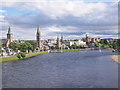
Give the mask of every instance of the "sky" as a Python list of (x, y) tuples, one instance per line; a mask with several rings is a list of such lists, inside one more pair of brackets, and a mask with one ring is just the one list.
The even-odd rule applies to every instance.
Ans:
[(13, 34), (13, 38), (16, 40), (35, 40), (36, 38), (36, 33), (38, 24), (40, 25), (41, 37), (43, 39), (56, 39), (57, 36), (63, 35), (65, 39), (80, 39), (84, 37), (85, 37), (86, 32), (90, 38), (117, 38), (119, 33), (118, 32), (118, 0), (31, 0), (11, 0), (11, 3), (9, 0), (5, 0), (0, 4), (2, 4), (0, 10), (0, 26), (3, 28), (0, 28), (1, 33), (0, 34), (0, 38), (6, 38), (7, 30), (8, 32), (8, 27), (11, 26), (11, 31)]

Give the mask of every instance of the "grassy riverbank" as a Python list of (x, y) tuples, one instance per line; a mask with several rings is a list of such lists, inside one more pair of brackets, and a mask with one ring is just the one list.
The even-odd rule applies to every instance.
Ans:
[[(78, 51), (86, 51), (88, 49), (76, 49), (78, 50), (74, 49), (72, 50), (62, 50), (62, 52), (67, 52)], [(52, 51), (52, 53), (54, 53), (61, 52), (61, 50), (57, 51)]]
[(114, 55), (110, 57), (112, 58), (112, 60), (120, 64), (120, 59), (119, 61), (120, 55)]
[[(15, 56), (11, 57), (0, 58), (0, 63), (2, 63), (11, 61), (20, 60)], [(39, 53), (35, 53), (26, 55), (26, 57), (24, 59), (28, 58), (39, 55), (40, 54), (49, 53), (47, 52), (37, 52)]]
[[(0, 58), (0, 63), (2, 63), (11, 61), (20, 60), (15, 56), (11, 57)], [(47, 53), (49, 52), (39, 52), (35, 53), (26, 55), (26, 57), (24, 59), (36, 56), (42, 54)], [(86, 51), (88, 49), (80, 49), (76, 50), (61, 50), (63, 51), (62, 52), (66, 52), (79, 51)], [(61, 52), (62, 51), (51, 51), (51, 53), (57, 53)]]

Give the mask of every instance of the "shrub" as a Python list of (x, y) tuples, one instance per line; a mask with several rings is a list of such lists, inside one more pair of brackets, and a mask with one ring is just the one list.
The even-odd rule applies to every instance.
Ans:
[(22, 59), (20, 58), (25, 58), (26, 56), (26, 54), (22, 52), (20, 52), (17, 56), (17, 58)]
[(18, 53), (17, 58), (21, 59), (22, 58), (20, 54), (19, 55)]
[(26, 54), (22, 52), (20, 53), (22, 58), (25, 58), (26, 56)]

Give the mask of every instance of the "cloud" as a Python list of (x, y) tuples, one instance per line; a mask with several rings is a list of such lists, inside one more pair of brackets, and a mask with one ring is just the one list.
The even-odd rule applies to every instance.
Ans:
[[(17, 32), (18, 33), (24, 36), (22, 37), (26, 39), (32, 38), (30, 39), (35, 39), (34, 36), (36, 29), (38, 23), (41, 26), (42, 38), (48, 39), (46, 38), (55, 38), (57, 34), (64, 34), (68, 37), (77, 38), (79, 38), (83, 36), (81, 35), (87, 32), (92, 33), (95, 35), (95, 31), (96, 33), (100, 33), (95, 36), (107, 37), (107, 35), (104, 35), (104, 33), (108, 33), (108, 37), (110, 36), (109, 33), (115, 37), (113, 34), (118, 32), (117, 29), (118, 19), (117, 12), (118, 8), (116, 3), (101, 3), (103, 2), (95, 3), (90, 3), (82, 1), (69, 1), (65, 0), (59, 1), (49, 1), (45, 0), (40, 2), (17, 2), (17, 0), (14, 0), (14, 2), (9, 2), (11, 3), (5, 2), (3, 4), (3, 9), (6, 8), (8, 8), (15, 9), (16, 11), (21, 13), (21, 15), (16, 15), (14, 11), (15, 10), (13, 10), (11, 14), (7, 13), (3, 14), (5, 16), (0, 17), (4, 19), (4, 24), (6, 21), (6, 25), (3, 25), (3, 29), (1, 30), (7, 30), (8, 25), (11, 25), (14, 32), (15, 29), (15, 38), (19, 39), (18, 38)], [(26, 36), (26, 34), (25, 31), (28, 34), (32, 36)], [(10, 9), (5, 9), (6, 12), (10, 11), (8, 10)], [(33, 32), (34, 30), (34, 34)]]
[(1, 13), (7, 12), (4, 10), (0, 10), (0, 14)]

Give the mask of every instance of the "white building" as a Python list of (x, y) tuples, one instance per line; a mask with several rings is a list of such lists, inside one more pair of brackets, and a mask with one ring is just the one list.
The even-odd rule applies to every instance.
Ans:
[(68, 44), (70, 46), (74, 45), (79, 46), (86, 46), (86, 42), (84, 42), (80, 40), (76, 41), (69, 41)]

